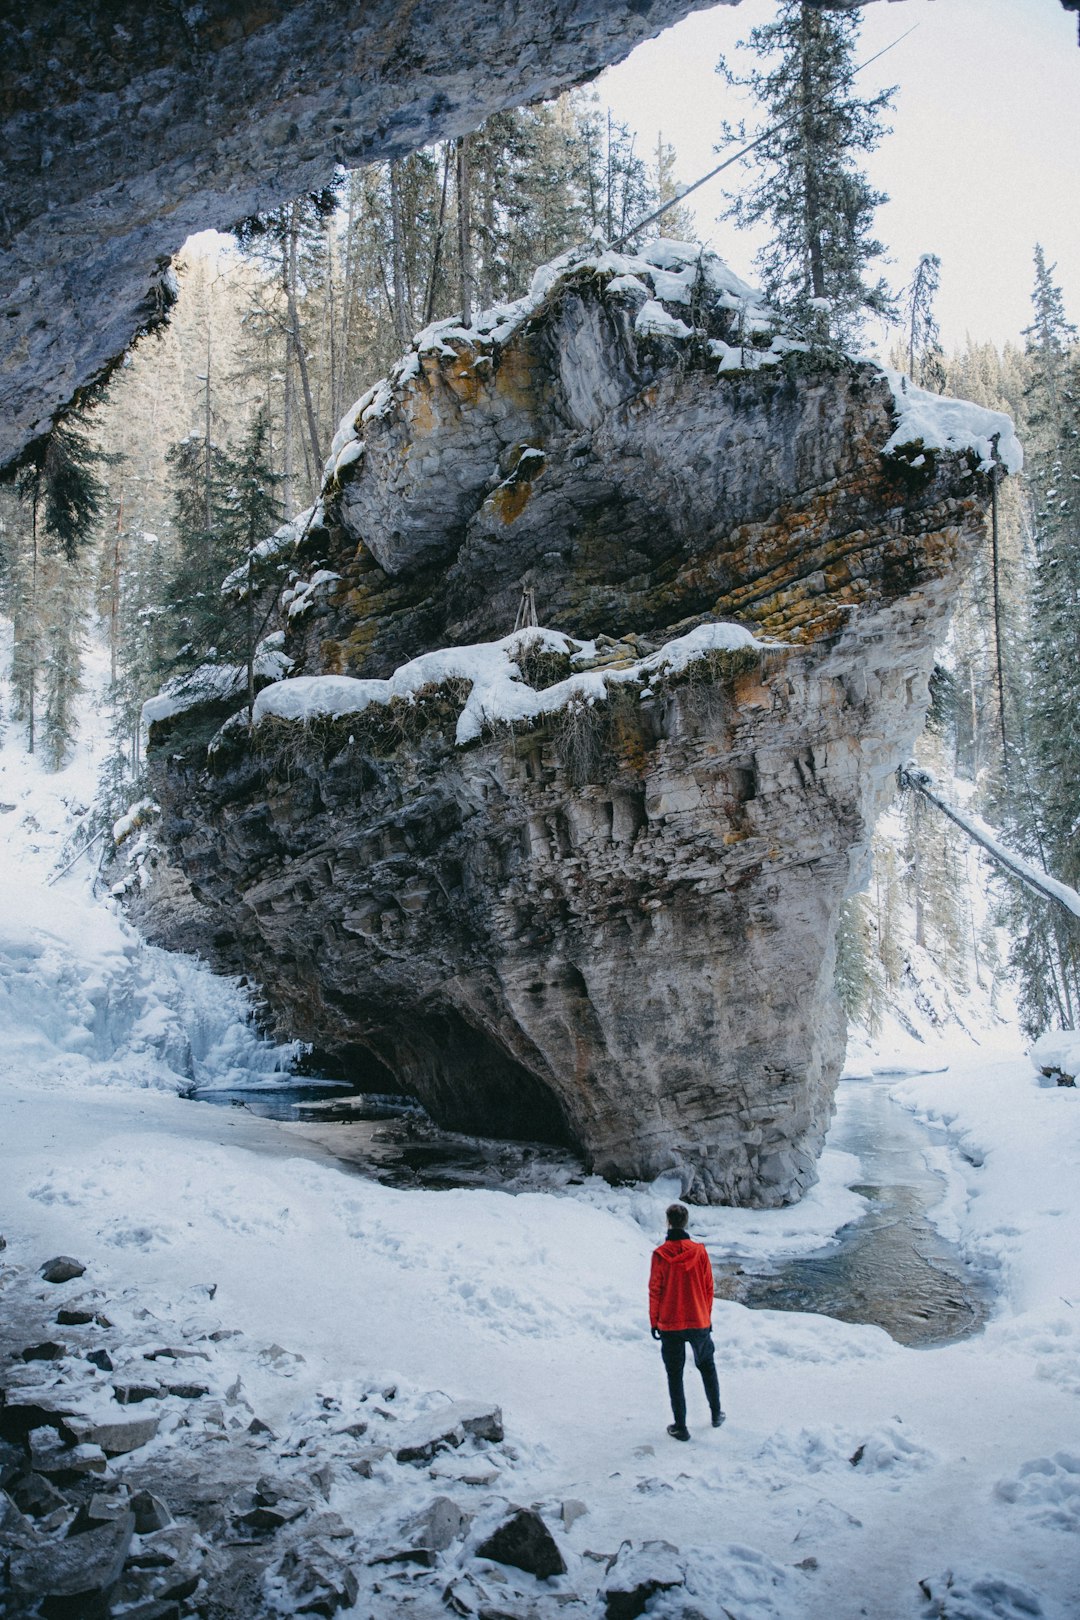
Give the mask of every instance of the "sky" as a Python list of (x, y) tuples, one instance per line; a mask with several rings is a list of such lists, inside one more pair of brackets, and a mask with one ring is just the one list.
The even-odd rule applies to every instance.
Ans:
[[(889, 134), (867, 164), (872, 183), (892, 199), (878, 212), (876, 230), (890, 252), (885, 274), (895, 288), (907, 282), (921, 253), (937, 253), (942, 263), (937, 315), (947, 350), (973, 339), (1018, 342), (1030, 318), (1034, 244), (1041, 241), (1064, 293), (1067, 313), (1080, 324), (1080, 61), (1076, 13), (1066, 13), (1056, 0), (877, 0), (864, 8), (858, 57), (863, 61), (915, 29), (858, 79), (860, 96), (897, 84)], [(713, 167), (720, 123), (745, 112), (713, 71), (721, 54), (743, 69), (752, 59), (736, 48), (752, 27), (775, 16), (775, 0), (746, 0), (695, 14), (637, 50), (597, 81), (598, 94), (641, 137), (639, 150), (654, 151), (658, 132), (677, 149), (677, 177), (687, 185)], [(693, 198), (700, 233), (744, 278), (754, 281), (752, 237), (717, 219), (735, 168), (707, 185)]]

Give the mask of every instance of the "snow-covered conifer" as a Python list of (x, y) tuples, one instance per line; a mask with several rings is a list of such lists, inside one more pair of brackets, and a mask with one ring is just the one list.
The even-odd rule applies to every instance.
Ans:
[[(774, 20), (752, 29), (745, 46), (765, 64), (739, 76), (722, 58), (717, 69), (729, 85), (750, 89), (760, 106), (762, 139), (746, 160), (753, 173), (748, 189), (732, 197), (726, 215), (740, 227), (768, 224), (772, 237), (755, 259), (768, 299), (818, 342), (844, 344), (856, 339), (867, 313), (890, 314), (894, 303), (884, 279), (870, 280), (870, 265), (884, 250), (872, 234), (874, 213), (886, 196), (872, 187), (858, 165), (858, 155), (873, 151), (885, 132), (881, 117), (891, 100), (891, 89), (863, 99), (854, 94), (855, 50), (859, 28), (857, 13), (823, 11), (801, 0), (782, 0)], [(725, 137), (730, 141), (743, 133), (725, 124)]]

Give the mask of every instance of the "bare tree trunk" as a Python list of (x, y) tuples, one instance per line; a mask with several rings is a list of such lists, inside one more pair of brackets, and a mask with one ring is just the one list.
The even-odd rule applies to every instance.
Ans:
[[(294, 388), (292, 374), (292, 342), (288, 328), (286, 334), (284, 365), (283, 431), (282, 464), (283, 469), (282, 486), (284, 515), (287, 520), (296, 512), (295, 489), (294, 441)], [(289, 260), (289, 245), (287, 237), (282, 239), (281, 284), (288, 308)]]
[(255, 698), (254, 671), (255, 642), (254, 623), (254, 543), (249, 537), (247, 567), (246, 632), (246, 654), (248, 709), (248, 720), (249, 730), (253, 722), (253, 710)]
[[(1002, 611), (999, 570), (999, 522), (998, 499), (999, 471), (995, 460), (992, 475), (992, 574), (995, 638), (996, 672), (1003, 774), (1007, 783), (1009, 772), (1009, 759), (1007, 738), (1003, 657)], [(997, 445), (995, 436), (994, 447), (995, 457)]]
[(975, 825), (971, 817), (952, 806), (941, 794), (935, 781), (929, 772), (912, 764), (901, 766), (898, 775), (901, 786), (916, 790), (993, 858), (995, 862), (1028, 887), (1052, 902), (1074, 920), (1080, 918), (1080, 895), (1069, 886), (1054, 879), (1045, 870), (1041, 872), (1024, 858), (1007, 849), (992, 837), (990, 830)]
[(327, 338), (326, 343), (326, 352), (328, 356), (330, 412), (335, 429), (341, 413), (337, 408), (340, 387), (338, 378), (339, 360), (338, 353), (337, 308), (335, 294), (335, 266), (333, 216), (327, 219), (325, 227), (327, 262), (327, 290), (325, 308)]
[(341, 358), (339, 368), (339, 391), (334, 403), (334, 422), (339, 421), (347, 408), (346, 383), (349, 372), (352, 337), (352, 317), (355, 295), (355, 255), (354, 244), (356, 179), (350, 175), (348, 185), (348, 195), (344, 270), (342, 292), (342, 318)]
[(922, 854), (920, 836), (922, 831), (919, 804), (917, 797), (913, 806), (912, 849), (913, 853), (913, 877), (915, 901), (915, 945), (920, 948), (925, 948), (925, 907), (923, 899), (923, 887)]
[(317, 474), (321, 470), (323, 459), (321, 451), (306, 356), (302, 337), (296, 291), (298, 276), (298, 241), (299, 231), (295, 203), (290, 208), (289, 251), (289, 270), (286, 287), (290, 339), (301, 381), (312, 461)]
[(37, 669), (37, 590), (38, 556), (37, 524), (38, 512), (38, 488), (35, 482), (32, 504), (32, 532), (29, 654), (29, 677), (27, 684), (28, 751), (31, 756), (35, 751), (35, 693)]
[(460, 296), (463, 327), (467, 329), (472, 325), (473, 280), (469, 186), (468, 137), (460, 137), (457, 141), (457, 196)]
[(212, 422), (211, 399), (212, 351), (212, 327), (208, 310), (207, 319), (206, 352), (206, 368), (204, 394), (203, 499), (204, 533), (209, 536), (213, 521), (212, 484)]
[(121, 488), (114, 538), (111, 571), (109, 607), (110, 683), (115, 687), (117, 676), (117, 656), (119, 633), (121, 547), (124, 507), (124, 494)]
[(424, 325), (430, 325), (434, 317), (434, 307), (438, 275), (445, 229), (445, 220), (449, 177), (453, 147), (448, 141), (445, 147), (438, 219), (432, 255), (427, 291), (424, 308)]

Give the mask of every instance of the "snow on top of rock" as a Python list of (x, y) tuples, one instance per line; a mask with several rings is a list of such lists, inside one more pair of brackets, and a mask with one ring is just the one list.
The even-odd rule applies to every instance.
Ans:
[(744, 370), (755, 370), (778, 365), (786, 354), (797, 352), (807, 352), (810, 346), (806, 343), (777, 336), (767, 348), (757, 348), (748, 344), (732, 345), (718, 339), (710, 340), (708, 346), (710, 356), (718, 360), (720, 373)]
[(1080, 1032), (1073, 1030), (1056, 1030), (1048, 1032), (1039, 1038), (1032, 1047), (1029, 1055), (1035, 1069), (1042, 1074), (1058, 1074), (1069, 1077), (1074, 1081), (1080, 1076)]
[(740, 279), (714, 253), (697, 245), (660, 238), (648, 243), (637, 254), (615, 251), (598, 238), (585, 247), (572, 248), (536, 270), (527, 293), (515, 301), (498, 303), (476, 315), (471, 326), (465, 327), (457, 316), (434, 322), (415, 336), (410, 350), (384, 378), (366, 391), (346, 412), (333, 439), (325, 470), (328, 479), (361, 453), (358, 449), (342, 459), (349, 446), (358, 439), (361, 424), (375, 420), (390, 409), (397, 391), (419, 374), (424, 353), (456, 359), (463, 344), (478, 350), (505, 343), (541, 306), (560, 281), (584, 273), (606, 281), (605, 290), (616, 294), (643, 291), (653, 308), (637, 326), (642, 335), (691, 336), (691, 329), (662, 309), (663, 303), (690, 305), (693, 289), (700, 279), (723, 308), (741, 310), (748, 331), (765, 332), (775, 327), (775, 317), (762, 300), (761, 294)]
[[(239, 698), (245, 693), (247, 684), (247, 666), (242, 664), (204, 664), (187, 673), (174, 677), (163, 686), (158, 694), (145, 702), (142, 709), (143, 724), (149, 726), (161, 722), (202, 704)], [(266, 646), (261, 644), (254, 657), (254, 673), (257, 678), (273, 682), (280, 681), (293, 666), (293, 660), (276, 646)]]
[(158, 807), (155, 801), (148, 797), (143, 797), (129, 807), (127, 811), (114, 822), (112, 829), (113, 844), (119, 846), (132, 832), (158, 811)]
[(560, 631), (537, 627), (516, 631), (497, 641), (431, 651), (398, 668), (386, 681), (340, 676), (300, 676), (268, 687), (255, 698), (254, 724), (269, 716), (301, 722), (323, 715), (360, 714), (374, 704), (385, 706), (396, 698), (412, 700), (421, 689), (456, 679), (468, 681), (472, 686), (457, 723), (456, 740), (460, 746), (476, 739), (488, 725), (531, 721), (581, 701), (590, 705), (605, 698), (608, 683), (647, 682), (658, 673), (676, 673), (710, 652), (769, 646), (738, 625), (723, 623), (704, 624), (647, 656), (622, 666), (579, 671), (539, 692), (525, 682), (519, 662), (527, 653), (552, 652), (568, 655), (577, 663), (596, 656), (595, 643), (577, 640)]
[(672, 315), (655, 299), (647, 299), (636, 316), (635, 329), (640, 335), (667, 337), (677, 339), (686, 339), (692, 336), (692, 328), (688, 326), (680, 319)]
[(364, 452), (364, 443), (357, 438), (353, 438), (343, 446), (333, 463), (333, 476), (339, 475), (342, 470), (360, 457)]
[(656, 238), (642, 249), (641, 257), (659, 269), (678, 270), (687, 265), (696, 265), (701, 258), (702, 250), (699, 244), (686, 242), (670, 238)]
[(293, 588), (282, 593), (281, 604), (286, 611), (290, 620), (301, 615), (313, 606), (317, 596), (324, 588), (340, 580), (342, 576), (333, 570), (319, 569), (308, 582), (300, 582)]
[(606, 287), (609, 294), (622, 293), (640, 294), (643, 300), (649, 297), (649, 290), (641, 280), (636, 276), (628, 274), (621, 274), (613, 277)]
[(980, 459), (980, 471), (990, 472), (994, 464), (994, 442), (996, 438), (997, 461), (1010, 473), (1018, 473), (1023, 465), (1023, 454), (1011, 418), (1006, 414), (969, 402), (937, 395), (917, 387), (904, 375), (883, 365), (880, 370), (891, 387), (898, 424), (881, 452), (887, 456), (908, 447), (920, 446), (924, 450), (973, 451)]

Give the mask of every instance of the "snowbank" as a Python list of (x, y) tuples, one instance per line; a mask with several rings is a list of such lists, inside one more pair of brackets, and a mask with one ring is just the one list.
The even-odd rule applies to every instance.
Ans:
[(421, 689), (453, 680), (467, 681), (472, 686), (457, 723), (456, 740), (460, 746), (477, 739), (485, 727), (529, 721), (559, 711), (575, 700), (590, 704), (603, 700), (609, 683), (637, 682), (647, 686), (650, 679), (665, 672), (677, 673), (712, 652), (771, 647), (738, 625), (719, 623), (702, 625), (651, 654), (624, 667), (583, 671), (538, 692), (524, 681), (519, 661), (536, 652), (562, 653), (575, 662), (596, 657), (595, 643), (578, 641), (560, 631), (538, 628), (518, 631), (498, 641), (432, 651), (400, 667), (387, 681), (338, 676), (295, 677), (264, 689), (255, 700), (254, 724), (268, 717), (304, 722), (320, 716), (360, 714), (373, 705), (386, 706), (395, 699), (413, 699)]
[(1057, 1030), (1046, 1033), (1036, 1041), (1030, 1052), (1031, 1062), (1038, 1073), (1075, 1083), (1080, 1073), (1080, 1032), (1069, 1030)]
[(997, 461), (1008, 473), (1018, 473), (1023, 465), (1023, 454), (1011, 418), (1004, 414), (972, 403), (937, 395), (918, 388), (904, 375), (883, 365), (880, 369), (890, 385), (898, 420), (896, 428), (881, 451), (887, 455), (917, 447), (922, 450), (970, 451), (979, 457), (981, 471), (990, 472)]
[[(186, 674), (175, 677), (164, 685), (158, 694), (144, 703), (142, 710), (142, 721), (145, 726), (154, 725), (203, 704), (241, 700), (247, 692), (247, 665), (229, 664), (205, 664)], [(293, 660), (277, 646), (262, 645), (254, 658), (255, 678), (274, 682), (282, 679), (293, 666)]]

